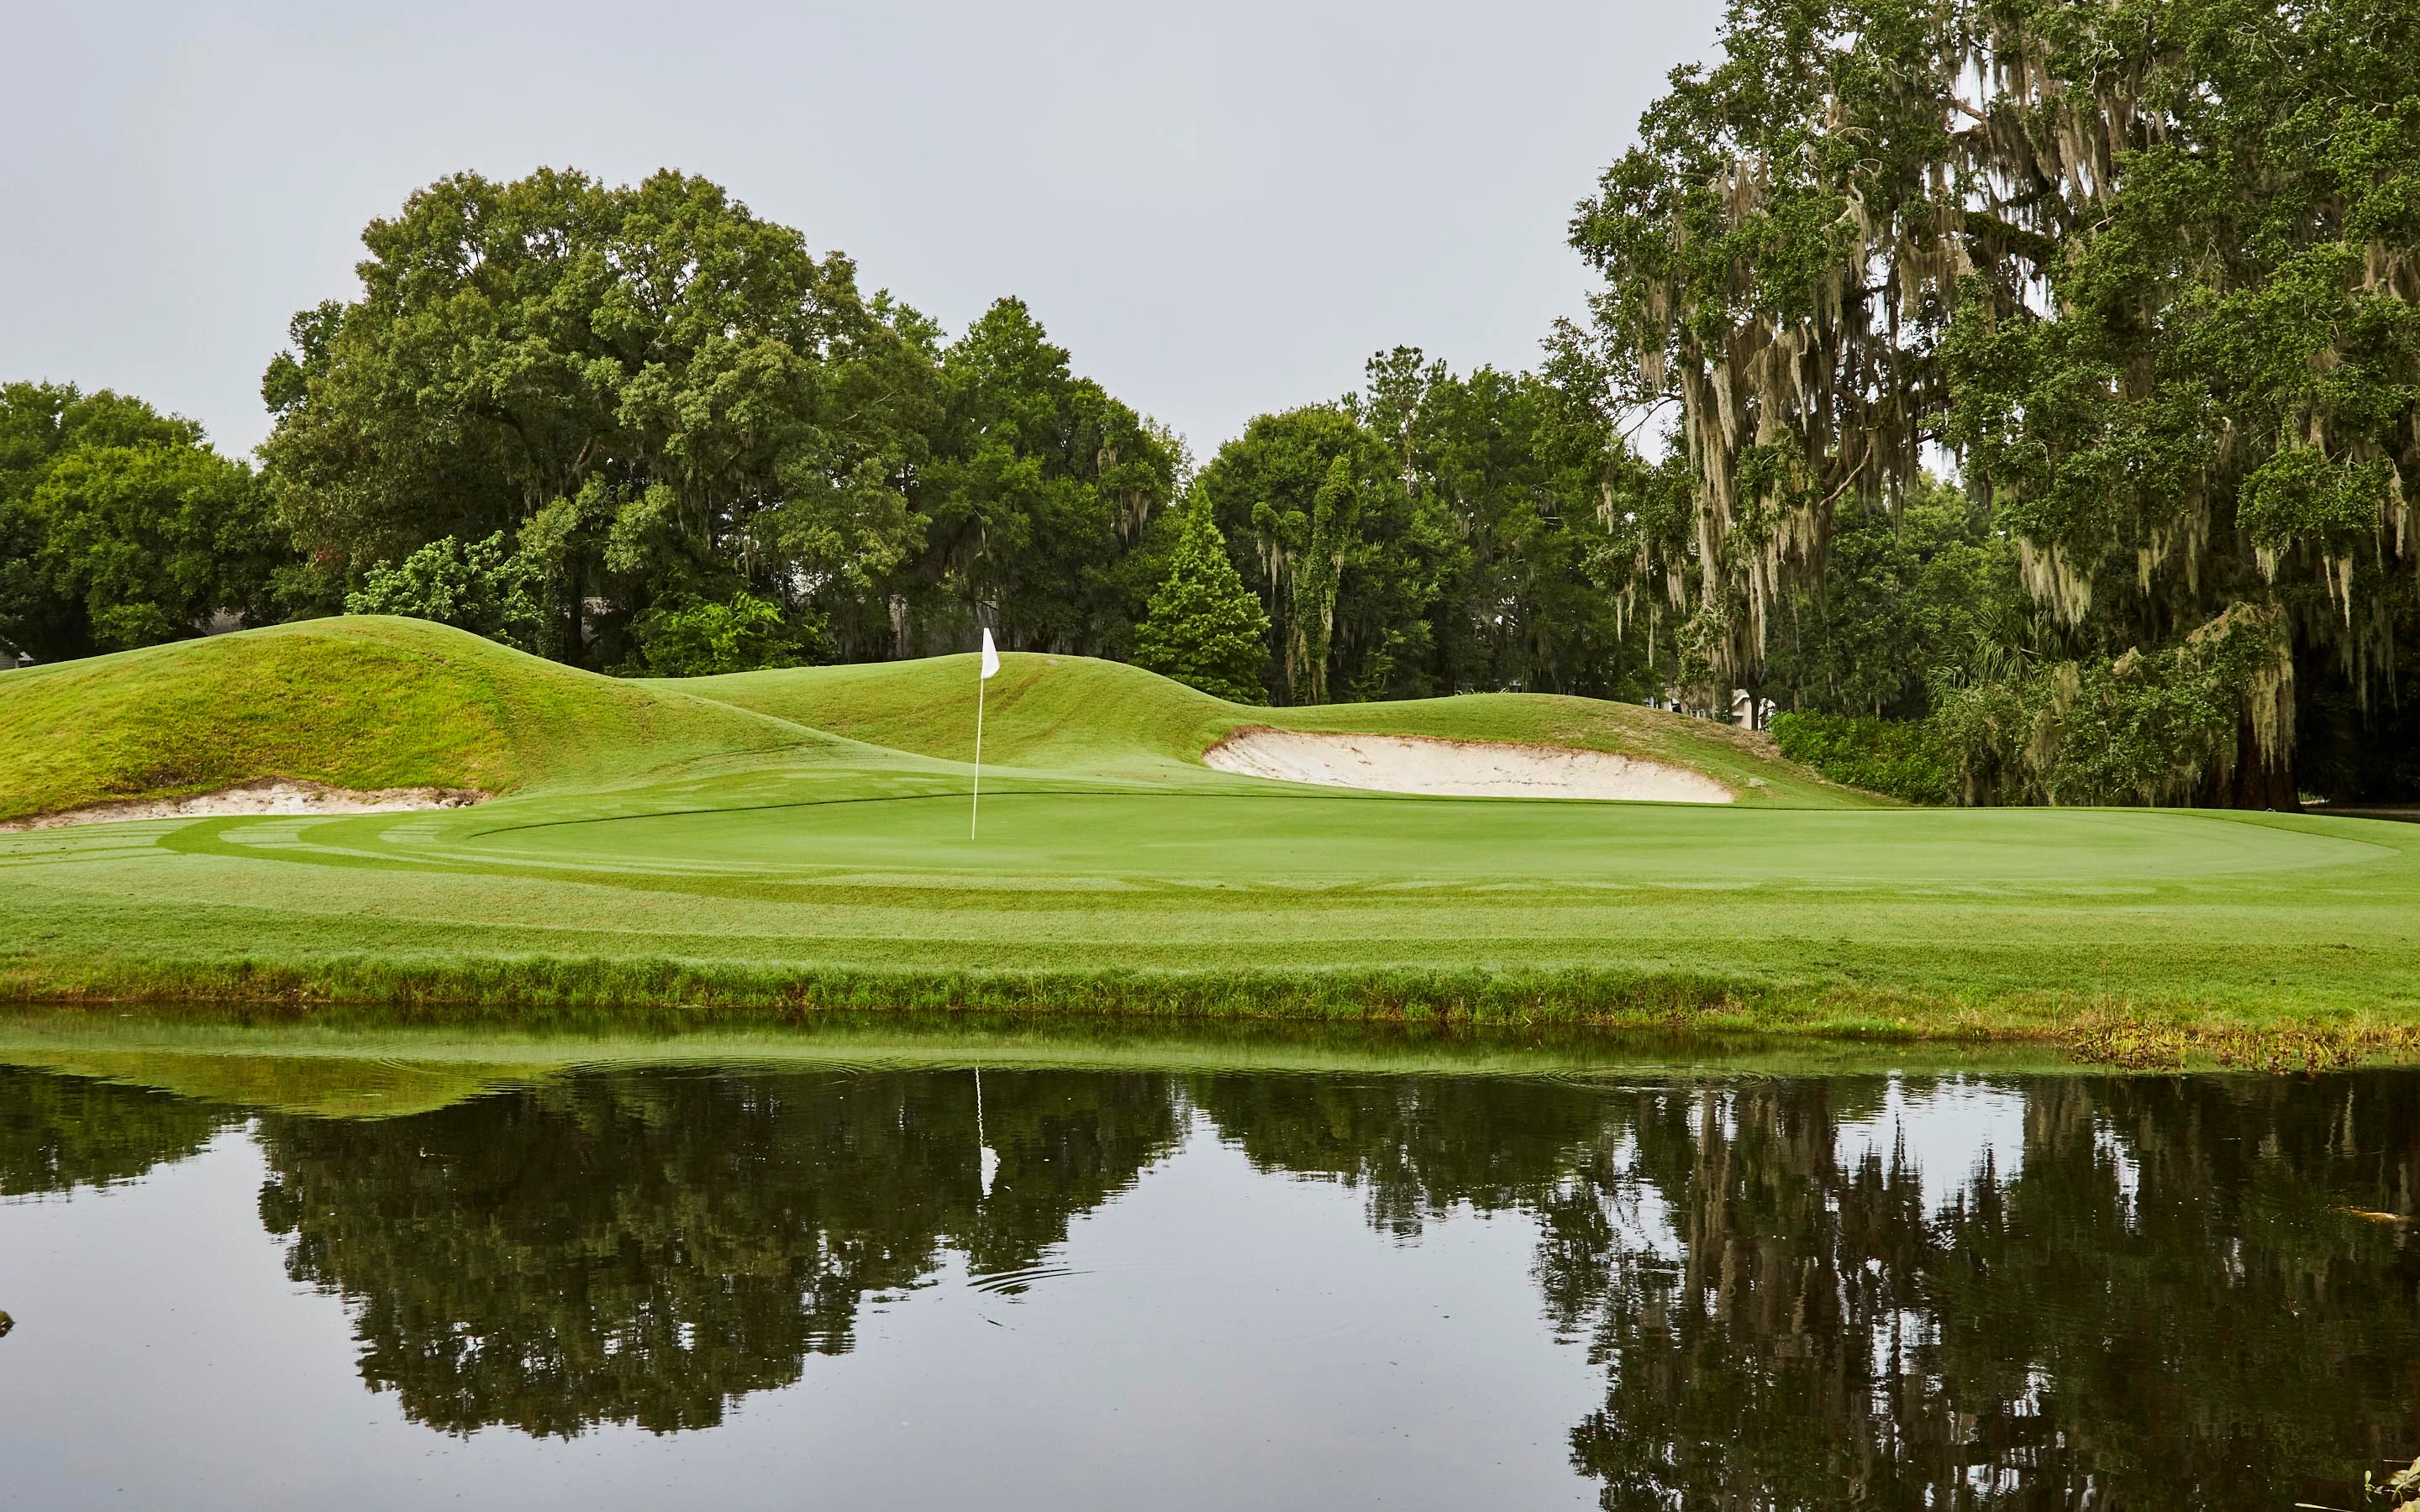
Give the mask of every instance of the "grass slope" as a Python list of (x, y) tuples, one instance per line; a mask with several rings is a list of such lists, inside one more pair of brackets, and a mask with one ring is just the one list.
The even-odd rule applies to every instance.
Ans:
[(524, 788), (603, 783), (699, 758), (737, 759), (817, 743), (809, 733), (721, 704), (566, 669), (443, 625), (389, 617), (353, 617), (292, 625), (0, 673), (0, 821), (116, 799), (193, 795), (264, 778), (303, 779), (350, 788), (437, 786), (503, 794)]
[[(843, 1007), (1546, 1022), (2059, 1037), (2102, 1025), (2407, 1037), (2420, 1021), (2420, 827), (2361, 820), (2169, 811), (1860, 808), (1725, 737), (1579, 701), (1475, 698), (1313, 710), (1239, 710), (1134, 671), (1074, 658), (1010, 657), (990, 709), (982, 836), (968, 835), (965, 658), (633, 687), (566, 671), (426, 625), (343, 621), (168, 649), (248, 671), (212, 705), (178, 683), (178, 656), (105, 659), (14, 684), (2, 755), (67, 743), (23, 712), (36, 697), (151, 733), (124, 748), (175, 751), (178, 717), (196, 731), (225, 781), (276, 770), (352, 785), (457, 784), (518, 789), (480, 808), (413, 814), (129, 823), (0, 837), (0, 992), (27, 1000), (212, 998), (228, 1003), (377, 1002), (530, 1015), (659, 1003), (789, 1014)], [(1426, 733), (1568, 738), (1773, 775), (1761, 798), (1807, 793), (1805, 807), (1408, 797), (1264, 782), (1208, 772), (1187, 759), (1236, 722)], [(289, 706), (318, 697), (344, 761), (309, 750)], [(89, 678), (104, 672), (172, 707), (127, 710)], [(85, 792), (131, 766), (79, 753)]]
[[(984, 738), (986, 764), (1174, 779), (1200, 774), (1201, 754), (1234, 730), (1248, 726), (1565, 746), (1644, 757), (1702, 771), (1730, 786), (1739, 802), (1752, 806), (1871, 807), (1891, 801), (1832, 784), (1778, 757), (1765, 738), (1705, 721), (1628, 704), (1550, 695), (1493, 694), (1376, 703), (1273, 709), (1233, 704), (1131, 666), (1083, 657), (1009, 654), (986, 692)], [(962, 655), (916, 661), (756, 671), (644, 685), (692, 693), (885, 747), (958, 762), (972, 758), (975, 657)]]

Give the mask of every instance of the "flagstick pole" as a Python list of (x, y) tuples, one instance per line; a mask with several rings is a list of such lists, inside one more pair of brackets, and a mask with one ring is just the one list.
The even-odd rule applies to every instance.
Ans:
[(970, 806), (970, 839), (975, 839), (979, 821), (980, 770), (985, 687), (985, 679), (982, 675), (979, 663), (978, 692), (978, 721), (976, 733), (973, 780), (973, 800)]

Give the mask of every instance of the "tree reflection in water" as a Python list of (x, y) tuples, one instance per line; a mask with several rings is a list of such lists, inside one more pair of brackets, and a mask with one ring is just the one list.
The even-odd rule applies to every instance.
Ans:
[(67, 1194), (78, 1187), (105, 1187), (138, 1179), (157, 1165), (189, 1158), (239, 1117), (225, 1109), (150, 1089), (47, 1072), (0, 1065), (0, 1197)]
[(991, 1197), (981, 1198), (973, 1081), (965, 1073), (763, 1075), (657, 1073), (589, 1076), (380, 1124), (264, 1119), (261, 1138), (274, 1174), (260, 1195), (263, 1222), (289, 1239), (289, 1273), (352, 1300), (366, 1381), (397, 1392), (409, 1416), (448, 1431), (507, 1424), (534, 1434), (571, 1435), (598, 1421), (633, 1423), (659, 1433), (714, 1425), (736, 1396), (796, 1381), (808, 1355), (846, 1351), (863, 1301), (923, 1284), (952, 1246), (980, 1273), (1024, 1270), (1066, 1235), (1067, 1221), (1131, 1182), (1176, 1139), (1179, 1103), (1163, 1077), (1043, 1072), (994, 1078), (985, 1089), (985, 1127), (1003, 1164)]
[(1372, 1227), (1408, 1241), (1459, 1203), (1483, 1213), (1542, 1205), (1605, 1129), (1609, 1104), (1601, 1090), (1566, 1083), (1443, 1077), (1367, 1078), (1232, 1075), (1197, 1078), (1190, 1086), (1193, 1101), (1259, 1169), (1337, 1180), (1363, 1190)]
[[(987, 1075), (985, 1123), (1004, 1162), (994, 1196), (981, 1199), (972, 1079), (950, 1072), (828, 1075), (634, 1073), (586, 1077), (377, 1124), (267, 1117), (263, 1218), (288, 1240), (290, 1271), (353, 1302), (365, 1377), (422, 1421), (459, 1432), (496, 1423), (552, 1435), (612, 1420), (665, 1431), (713, 1424), (737, 1396), (795, 1381), (807, 1355), (846, 1350), (863, 1301), (925, 1283), (953, 1248), (980, 1274), (1027, 1269), (1065, 1238), (1069, 1220), (1135, 1180), (1196, 1115), (1264, 1172), (1352, 1183), (1373, 1227), (1408, 1243), (1459, 1209), (1534, 1213), (1544, 1324), (1585, 1345), (1605, 1372), (1606, 1398), (1570, 1431), (1572, 1463), (1613, 1507), (2284, 1506), (2298, 1499), (2346, 1504), (2363, 1467), (2420, 1447), (2420, 1258), (2412, 1229), (2347, 1210), (2409, 1213), (2420, 1205), (2420, 1076), (2384, 1072), (2321, 1078), (2042, 1078), (1964, 1085), (1843, 1078), (1619, 1087), (1544, 1080), (1037, 1072)], [(1904, 1110), (1958, 1106), (1998, 1125), (1998, 1143), (1943, 1139), (1941, 1119), (1887, 1136)]]
[(1574, 1433), (1575, 1463), (1606, 1481), (1606, 1506), (2244, 1506), (2287, 1504), (2313, 1480), (2340, 1480), (2412, 1442), (2420, 1378), (2413, 1352), (2416, 1257), (2398, 1232), (2339, 1211), (2341, 1206), (2411, 1208), (2420, 1140), (2412, 1077), (2347, 1077), (2325, 1086), (2237, 1079), (2041, 1080), (2024, 1088), (2022, 1168), (1977, 1171), (1939, 1211), (1926, 1211), (1911, 1149), (1843, 1164), (1836, 1156), (1826, 1083), (1744, 1088), (1726, 1097), (1639, 1096), (1625, 1158), (1601, 1161), (1548, 1215), (1548, 1232), (1564, 1236), (1631, 1186), (1653, 1193), (1675, 1216), (1680, 1255), (1613, 1242), (1577, 1273), (1544, 1267), (1548, 1293), (1569, 1321), (1586, 1320), (1610, 1380), (1606, 1404)]
[(2246, 1507), (2356, 1497), (2360, 1470), (2420, 1447), (2420, 1251), (2408, 1229), (2346, 1210), (2412, 1213), (2420, 1196), (2420, 1078), (2379, 1072), (2310, 1082), (2246, 1078), (2040, 1079), (1991, 1092), (2023, 1121), (2014, 1165), (1925, 1172), (1962, 1152), (1895, 1142), (1887, 1152), (1845, 1149), (1842, 1125), (1870, 1120), (1885, 1103), (1880, 1080), (1814, 1080), (1589, 1093), (1566, 1086), (1493, 1082), (1367, 1086), (1245, 1079), (1201, 1088), (1199, 1102), (1257, 1163), (1365, 1185), (1373, 1225), (1404, 1235), (1453, 1206), (1533, 1208), (1543, 1223), (1536, 1275), (1554, 1326), (1587, 1340), (1608, 1382), (1606, 1402), (1571, 1433), (1574, 1467), (1602, 1482), (1605, 1507)]

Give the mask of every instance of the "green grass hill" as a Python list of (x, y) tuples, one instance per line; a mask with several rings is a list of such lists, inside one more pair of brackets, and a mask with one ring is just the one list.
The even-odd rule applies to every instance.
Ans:
[[(0, 821), (120, 800), (180, 797), (278, 777), (349, 788), (442, 787), (497, 795), (606, 787), (690, 768), (784, 766), (848, 754), (878, 760), (853, 741), (950, 763), (972, 757), (973, 657), (764, 671), (685, 680), (619, 680), (566, 668), (443, 625), (380, 615), (304, 622), (0, 674)], [(1140, 669), (1089, 658), (1012, 654), (988, 690), (985, 760), (995, 766), (1162, 779), (1207, 779), (1201, 752), (1241, 725), (1555, 744), (1649, 757), (1712, 774), (1749, 803), (1833, 808), (1885, 801), (1825, 783), (1727, 728), (1603, 701), (1510, 694), (1278, 711), (1232, 705)]]
[[(1721, 725), (1625, 703), (1550, 695), (1488, 694), (1390, 702), (1273, 708), (1232, 704), (1139, 668), (1085, 657), (1009, 653), (985, 694), (985, 764), (1162, 779), (1200, 772), (1201, 754), (1236, 729), (1251, 727), (1547, 745), (1619, 753), (1699, 770), (1723, 782), (1742, 804), (1819, 808), (1880, 806), (1890, 800), (1831, 784), (1773, 752), (1766, 739)], [(952, 761), (971, 759), (976, 658), (970, 655), (901, 662), (766, 671), (642, 685), (713, 699), (885, 748)]]
[(0, 673), (0, 821), (125, 799), (186, 796), (276, 777), (351, 788), (442, 787), (489, 793), (605, 783), (696, 760), (777, 753), (820, 741), (799, 728), (723, 704), (565, 668), (444, 625), (386, 616), (305, 622)]

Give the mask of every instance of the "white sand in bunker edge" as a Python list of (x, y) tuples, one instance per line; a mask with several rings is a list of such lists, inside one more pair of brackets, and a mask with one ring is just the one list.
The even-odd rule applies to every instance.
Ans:
[(251, 782), (217, 792), (177, 798), (122, 800), (30, 817), (0, 825), (0, 833), (85, 824), (174, 818), (293, 814), (335, 815), (423, 810), (467, 806), (483, 801), (487, 795), (468, 790), (424, 788), (350, 790), (307, 780), (276, 779)]
[(1311, 733), (1252, 728), (1236, 732), (1203, 754), (1204, 764), (1219, 771), (1301, 783), (1434, 795), (1516, 796), (1729, 804), (1735, 795), (1723, 784), (1699, 772), (1618, 754), (1530, 745), (1456, 741), (1421, 737)]

